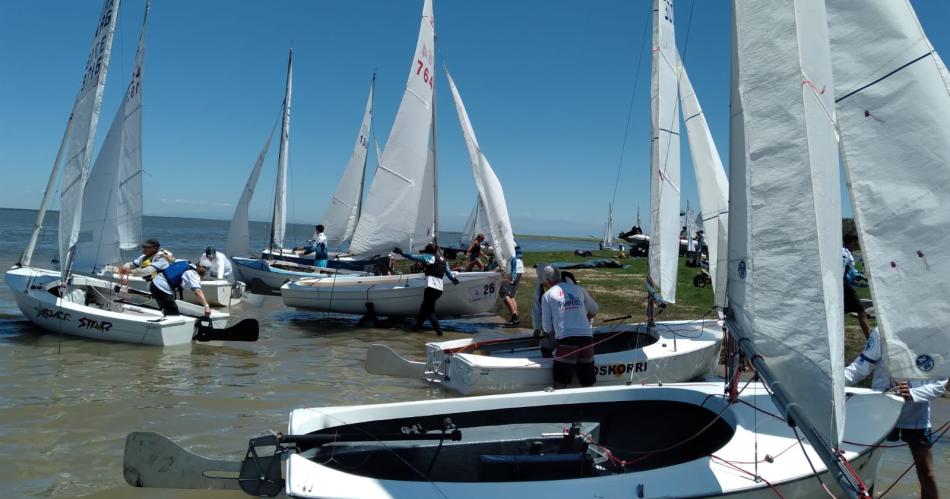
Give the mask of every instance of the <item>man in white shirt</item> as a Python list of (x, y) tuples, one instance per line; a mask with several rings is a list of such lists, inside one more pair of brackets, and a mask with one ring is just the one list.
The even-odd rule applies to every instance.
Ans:
[(170, 252), (161, 248), (160, 243), (157, 239), (148, 239), (141, 246), (143, 254), (133, 260), (122, 265), (118, 270), (119, 275), (129, 275), (142, 277), (147, 281), (149, 281), (162, 270), (168, 266), (175, 259)]
[(875, 327), (869, 334), (865, 350), (845, 369), (845, 381), (848, 386), (855, 385), (873, 372), (872, 389), (884, 391), (891, 389), (904, 398), (905, 402), (894, 431), (888, 436), (888, 440), (895, 441), (899, 438), (908, 444), (915, 464), (921, 489), (921, 497), (925, 499), (938, 498), (938, 491), (932, 465), (930, 402), (942, 396), (946, 389), (947, 379), (929, 380), (897, 380), (890, 377), (886, 358), (882, 353), (879, 329)]
[(225, 254), (216, 250), (215, 248), (208, 246), (199, 261), (199, 266), (208, 268), (208, 272), (206, 275), (209, 279), (226, 280), (230, 282), (234, 281), (233, 271), (231, 263)]
[(569, 280), (562, 281), (559, 269), (553, 266), (546, 266), (543, 271), (545, 283), (550, 287), (541, 298), (542, 329), (546, 334), (555, 336), (557, 345), (554, 354), (554, 388), (563, 388), (571, 383), (576, 372), (581, 386), (592, 386), (596, 380), (596, 368), (594, 364), (593, 333), (591, 321), (599, 309), (597, 304), (584, 289)]
[(176, 260), (160, 272), (150, 283), (150, 292), (165, 315), (181, 315), (175, 300), (176, 291), (185, 288), (191, 289), (199, 299), (204, 307), (204, 316), (210, 316), (211, 308), (205, 297), (201, 288), (201, 276), (204, 272), (203, 268), (197, 267), (185, 260)]

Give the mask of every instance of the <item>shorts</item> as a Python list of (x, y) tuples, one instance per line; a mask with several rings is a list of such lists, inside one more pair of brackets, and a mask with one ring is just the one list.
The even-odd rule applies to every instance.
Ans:
[(512, 283), (510, 281), (506, 281), (501, 284), (500, 290), (500, 294), (502, 298), (509, 297), (514, 298), (517, 292), (519, 281), (516, 281)]
[(866, 311), (860, 301), (855, 289), (852, 286), (844, 285), (844, 313), (860, 313)]
[(553, 367), (554, 382), (558, 384), (569, 385), (573, 380), (575, 372), (581, 386), (590, 386), (594, 384), (596, 379), (596, 368), (594, 364), (594, 358), (593, 337), (573, 336), (557, 340), (557, 346), (554, 353), (555, 359)]
[(909, 447), (916, 448), (932, 448), (932, 428), (917, 429), (895, 428), (887, 437), (887, 441), (895, 442), (899, 439), (907, 443)]

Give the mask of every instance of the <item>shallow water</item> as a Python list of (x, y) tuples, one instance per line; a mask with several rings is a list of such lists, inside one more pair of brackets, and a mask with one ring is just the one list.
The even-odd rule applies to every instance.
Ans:
[[(126, 433), (138, 430), (156, 431), (170, 436), (190, 450), (212, 457), (239, 457), (251, 436), (285, 430), (288, 412), (297, 407), (387, 402), (448, 397), (420, 381), (368, 375), (362, 367), (367, 345), (379, 342), (414, 358), (423, 355), (425, 342), (436, 337), (431, 333), (357, 329), (352, 319), (327, 320), (325, 315), (284, 309), (279, 298), (260, 298), (233, 308), (232, 313), (239, 317), (255, 317), (261, 321), (261, 340), (252, 344), (202, 344), (165, 348), (106, 343), (63, 337), (36, 329), (18, 311), (7, 286), (0, 286), (0, 480), (5, 497), (65, 497), (86, 496), (100, 498), (247, 497), (240, 493), (132, 489), (122, 479), (122, 451)], [(182, 256), (197, 255), (207, 244), (223, 244), (226, 222), (146, 217), (145, 231)], [(16, 260), (29, 234), (33, 212), (0, 209), (0, 268), (6, 269)], [(909, 453), (904, 448), (888, 450), (878, 482), (888, 486), (910, 461)], [(583, 248), (588, 242), (525, 239), (522, 244), (527, 251)], [(945, 439), (934, 449), (938, 478), (950, 472), (950, 446)], [(33, 263), (48, 262), (55, 247), (55, 228), (52, 236), (43, 238)], [(888, 497), (907, 497), (917, 493), (913, 470)], [(472, 326), (451, 321), (445, 338), (462, 337)], [(943, 399), (934, 416), (934, 427), (950, 418), (950, 405)], [(943, 494), (950, 495), (950, 481), (943, 480)], [(298, 231), (304, 239), (309, 235), (302, 226)], [(56, 228), (55, 216), (45, 224)]]

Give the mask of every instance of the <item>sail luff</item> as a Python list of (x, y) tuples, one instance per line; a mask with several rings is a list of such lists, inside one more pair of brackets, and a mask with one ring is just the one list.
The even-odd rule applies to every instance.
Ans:
[(673, 18), (673, 0), (654, 0), (653, 56), (651, 86), (652, 131), (651, 152), (651, 232), (649, 255), (650, 278), (657, 287), (663, 300), (669, 303), (675, 303), (679, 251), (680, 163), (678, 87), (676, 62), (677, 56)]
[(78, 239), (81, 217), (83, 192), (87, 178), (106, 79), (120, 2), (116, 0), (106, 0), (101, 11), (99, 22), (88, 57), (82, 85), (71, 114), (72, 126), (66, 127), (69, 138), (66, 142), (65, 162), (62, 168), (62, 177), (60, 183), (59, 255), (63, 276), (68, 275), (72, 250)]
[(844, 423), (843, 342), (843, 316), (841, 298), (841, 213), (836, 142), (831, 113), (834, 97), (824, 4), (823, 0), (773, 0), (754, 2), (735, 1), (733, 120), (730, 156), (730, 198), (728, 316), (733, 332), (748, 341), (773, 379), (796, 410), (797, 423), (814, 431), (821, 442), (811, 441), (825, 459), (839, 445)]
[(289, 157), (289, 140), (292, 96), (292, 79), (293, 49), (289, 50), (286, 86), (279, 147), (278, 168), (275, 190), (275, 196), (273, 212), (271, 223), (271, 237), (268, 245), (272, 251), (283, 249), (286, 226), (287, 182), (287, 172)]
[(235, 209), (228, 231), (226, 242), (226, 249), (229, 255), (233, 256), (246, 257), (251, 255), (249, 228), (249, 206), (256, 188), (258, 180), (276, 128), (276, 123), (270, 132), (265, 143), (256, 160)]
[(434, 19), (432, 15), (432, 0), (425, 0), (420, 21), (419, 35), (406, 86), (390, 135), (378, 165), (349, 249), (352, 254), (388, 253), (395, 245), (406, 248), (413, 242), (423, 190), (431, 190), (425, 183), (426, 166), (429, 161), (435, 60), (434, 33)]
[(136, 248), (141, 240), (142, 193), (141, 184), (141, 126), (145, 40), (150, 2), (146, 2), (145, 13), (139, 39), (135, 62), (125, 94), (87, 180), (83, 194), (80, 230), (73, 267), (74, 271), (85, 273), (97, 273), (104, 265), (120, 261), (121, 256), (120, 249)]
[(372, 124), (375, 78), (374, 73), (360, 128), (351, 156), (328, 207), (321, 220), (326, 227), (325, 234), (331, 247), (341, 247), (347, 245), (353, 236), (360, 215), (366, 166), (367, 162), (369, 141)]
[(511, 259), (514, 255), (514, 238), (502, 185), (480, 148), (468, 115), (453, 78), (446, 69), (446, 74), (470, 157), (475, 182), (479, 193), (479, 197), (485, 208), (492, 246), (495, 252), (497, 262), (503, 271), (507, 269)]
[[(868, 272), (877, 325), (880, 330), (891, 377), (902, 379), (944, 378), (950, 375), (950, 344), (945, 325), (950, 319), (946, 298), (950, 293), (950, 281), (938, 277), (950, 273), (950, 174), (950, 132), (945, 119), (950, 110), (950, 92), (943, 63), (924, 32), (909, 1), (879, 1), (862, 3), (860, 8), (831, 1), (827, 7), (837, 101), (835, 106), (843, 160), (865, 267)], [(926, 313), (907, 313), (911, 310), (922, 310)], [(869, 32), (865, 26), (876, 26)]]

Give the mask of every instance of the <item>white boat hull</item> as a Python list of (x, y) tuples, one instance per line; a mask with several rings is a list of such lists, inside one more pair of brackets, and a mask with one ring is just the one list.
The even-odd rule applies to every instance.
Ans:
[[(722, 325), (717, 321), (675, 321), (658, 323), (652, 332), (643, 324), (595, 327), (595, 359), (598, 385), (636, 383), (683, 382), (700, 378), (712, 372), (718, 363), (722, 338)], [(484, 342), (468, 339), (428, 343), (424, 377), (429, 382), (464, 395), (502, 393), (539, 390), (553, 385), (553, 358), (544, 358), (531, 337), (522, 337), (529, 346), (520, 346), (509, 338)], [(653, 342), (640, 348), (632, 348), (648, 342)]]
[[(111, 291), (112, 284), (98, 279), (76, 276), (73, 281), (77, 288), (88, 290), (85, 298), (79, 304), (57, 296), (48, 290), (59, 284), (59, 273), (25, 267), (12, 269), (7, 272), (5, 278), (22, 313), (34, 324), (51, 332), (99, 340), (151, 345), (169, 346), (191, 343), (195, 330), (195, 318), (187, 316), (175, 316), (164, 318), (161, 312), (154, 309), (125, 304), (117, 304), (110, 310), (84, 304), (88, 300), (95, 300)], [(227, 315), (223, 313), (225, 322)]]
[[(722, 381), (661, 386), (602, 387), (362, 406), (301, 409), (291, 412), (288, 434), (297, 435), (345, 431), (391, 433), (423, 432), (438, 435), (442, 419), (449, 416), (461, 432), (460, 442), (445, 442), (437, 459), (419, 449), (394, 452), (420, 443), (380, 442), (373, 472), (362, 465), (331, 467), (350, 447), (327, 444), (311, 460), (299, 454), (290, 455), (286, 470), (286, 494), (295, 498), (454, 498), (595, 497), (599, 498), (724, 496), (750, 498), (775, 497), (775, 489), (787, 497), (811, 497), (823, 493), (799, 447), (799, 441), (761, 384), (753, 383), (740, 392), (741, 403), (728, 404), (723, 397)], [(495, 448), (530, 459), (529, 444), (553, 434), (539, 434), (529, 423), (543, 423), (558, 428), (582, 421), (585, 427), (596, 425), (590, 432), (591, 439), (615, 453), (630, 450), (628, 461), (639, 462), (638, 457), (673, 451), (652, 464), (647, 461), (616, 474), (594, 468), (589, 476), (534, 480), (503, 479), (481, 480), (481, 457), (461, 455), (466, 446), (497, 443)], [(861, 389), (849, 389), (843, 451), (868, 486), (874, 483), (882, 450), (875, 447), (894, 426), (903, 403), (895, 397)], [(807, 440), (803, 443), (813, 465), (833, 491), (837, 486)], [(507, 430), (507, 437), (479, 441), (478, 428)], [(395, 475), (402, 466), (408, 468), (404, 479), (382, 478), (378, 475)], [(689, 441), (690, 445), (667, 451), (669, 438), (675, 443)], [(678, 414), (700, 415), (696, 421), (678, 420)], [(474, 470), (461, 464), (466, 458), (474, 458)], [(691, 440), (696, 428), (706, 441)], [(429, 468), (431, 481), (419, 477)], [(622, 427), (631, 428), (619, 439)], [(336, 452), (336, 459), (326, 459), (326, 455)], [(654, 427), (667, 428), (663, 432), (652, 431)]]
[(257, 290), (264, 288), (278, 294), (281, 287), (288, 282), (298, 281), (302, 279), (318, 279), (338, 274), (343, 275), (367, 275), (363, 272), (321, 268), (287, 262), (281, 262), (276, 266), (265, 260), (241, 258), (232, 258), (233, 268), (243, 282), (247, 283)]
[[(281, 295), (285, 305), (297, 308), (330, 312), (356, 314), (366, 314), (368, 303), (372, 303), (377, 314), (383, 316), (414, 316), (418, 312), (426, 285), (426, 278), (422, 273), (390, 276), (342, 277), (317, 280), (307, 279), (288, 283), (281, 287)], [(459, 281), (458, 286), (446, 281), (443, 294), (436, 303), (436, 313), (440, 316), (464, 316), (494, 311), (500, 286), (501, 274), (496, 272), (464, 272), (456, 274)]]

